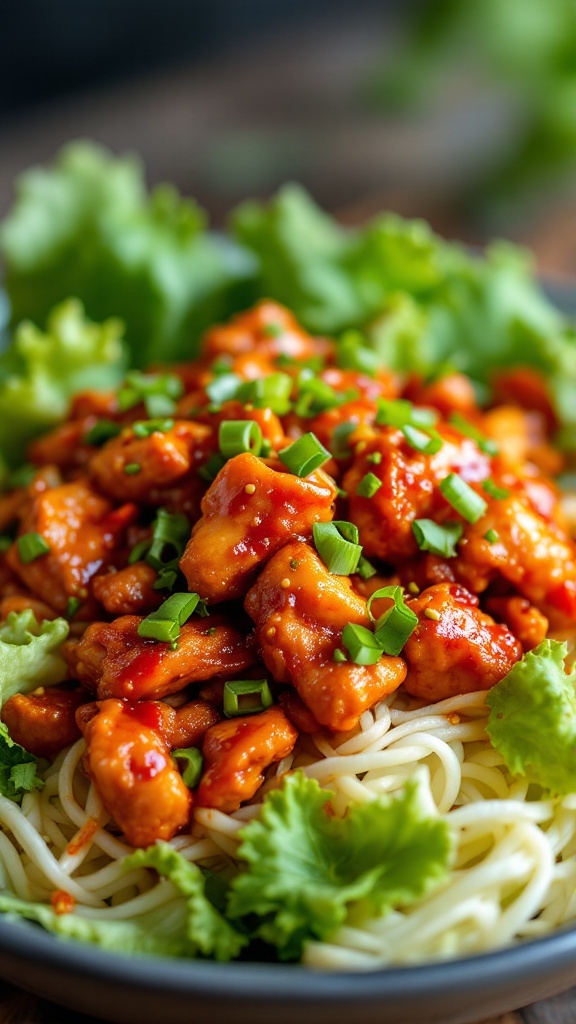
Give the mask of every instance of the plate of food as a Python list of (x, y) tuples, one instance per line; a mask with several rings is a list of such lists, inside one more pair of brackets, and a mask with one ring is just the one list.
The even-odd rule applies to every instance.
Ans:
[(165, 1013), (193, 1013), (197, 1021), (329, 1020), (467, 1022), (567, 989), (576, 976), (576, 702), (572, 664), (576, 621), (575, 481), (576, 343), (572, 327), (536, 284), (526, 254), (500, 243), (481, 257), (436, 237), (426, 225), (385, 214), (364, 227), (345, 231), (293, 186), (267, 204), (247, 203), (234, 213), (228, 235), (210, 235), (197, 208), (164, 186), (148, 198), (137, 163), (80, 143), (65, 150), (53, 168), (28, 172), (1, 234), (13, 334), (0, 364), (0, 445), (4, 459), (0, 535), (0, 972), (33, 991), (111, 1020), (153, 1022)]

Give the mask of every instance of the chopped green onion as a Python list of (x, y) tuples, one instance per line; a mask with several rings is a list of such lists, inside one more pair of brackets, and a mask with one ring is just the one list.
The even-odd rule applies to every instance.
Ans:
[(347, 661), (346, 655), (340, 648), (335, 648), (333, 656), (333, 661), (337, 663), (342, 663)]
[(182, 779), (185, 785), (190, 789), (196, 788), (201, 778), (203, 763), (203, 759), (200, 749), (193, 747), (188, 748), (179, 748), (172, 751), (172, 757), (186, 765), (182, 773)]
[(138, 371), (133, 371), (127, 375), (125, 385), (118, 394), (118, 401), (121, 411), (125, 411), (143, 402), (146, 408), (147, 413), (150, 418), (169, 416), (175, 411), (175, 400), (182, 396), (184, 388), (182, 380), (176, 375), (171, 373), (157, 374), (145, 374)]
[(338, 406), (345, 400), (345, 395), (339, 395), (328, 383), (315, 377), (305, 376), (310, 371), (303, 371), (300, 376), (297, 398), (294, 405), (294, 412), (301, 417), (312, 417)]
[(383, 613), (376, 622), (374, 632), (377, 641), (385, 653), (394, 656), (399, 655), (408, 639), (418, 624), (418, 616), (406, 605), (402, 587), (397, 585), (381, 588), (373, 593), (368, 601), (367, 608), (370, 615), (370, 610), (373, 600), (385, 597), (393, 599), (394, 605)]
[(242, 383), (242, 379), (237, 375), (233, 373), (222, 373), (205, 386), (205, 390), (208, 397), (212, 403), (223, 403), (236, 397), (238, 390)]
[(373, 452), (366, 456), (366, 461), (372, 464), (377, 465), (381, 464), (383, 456), (381, 452), (375, 451), (377, 452)]
[(144, 421), (137, 421), (132, 425), (132, 429), (135, 436), (139, 438), (146, 438), (156, 432), (164, 433), (173, 428), (174, 424), (174, 419), (151, 419)]
[(50, 551), (50, 547), (44, 538), (39, 534), (34, 532), (30, 532), (19, 537), (16, 542), (20, 561), (25, 565), (29, 564)]
[(427, 427), (434, 426), (438, 418), (437, 412), (429, 408), (415, 406), (409, 401), (405, 399), (388, 400), (379, 398), (378, 403), (378, 411), (376, 417), (376, 424), (401, 427), (408, 425), (419, 427)]
[(440, 490), (447, 502), (465, 519), (471, 523), (475, 523), (486, 512), (487, 504), (483, 498), (474, 491), (457, 473), (451, 473), (440, 482)]
[(325, 363), (324, 359), (318, 355), (303, 359), (290, 356), (285, 353), (281, 353), (275, 358), (276, 365), (284, 367), (294, 367), (300, 370), (305, 369), (311, 370), (315, 373), (319, 373), (324, 369)]
[(361, 480), (356, 489), (356, 495), (368, 498), (372, 498), (382, 486), (382, 482), (376, 475), (369, 471)]
[(137, 475), (141, 471), (142, 467), (140, 463), (133, 462), (127, 463), (124, 467), (124, 473), (127, 475)]
[(368, 580), (377, 574), (377, 569), (363, 556), (361, 556), (358, 562), (356, 572), (362, 580)]
[(109, 419), (103, 418), (95, 423), (90, 430), (85, 433), (82, 439), (82, 443), (93, 446), (99, 446), (118, 435), (122, 429), (122, 425)]
[(81, 600), (76, 597), (70, 597), (67, 601), (65, 613), (65, 617), (67, 620), (71, 620), (79, 609), (81, 605)]
[(223, 695), (223, 709), (226, 717), (233, 717), (258, 713), (271, 706), (274, 701), (266, 678), (258, 680), (243, 680), (225, 681)]
[(303, 435), (291, 445), (277, 453), (281, 462), (293, 473), (300, 477), (305, 477), (317, 469), (330, 459), (331, 455), (314, 434), (310, 432)]
[(463, 528), (462, 523), (448, 522), (441, 525), (429, 519), (417, 519), (411, 525), (420, 550), (425, 551), (447, 558), (456, 556), (456, 545), (462, 536)]
[(217, 453), (209, 457), (209, 459), (198, 469), (198, 475), (203, 479), (211, 483), (216, 477), (227, 461), (221, 454)]
[(333, 430), (331, 447), (333, 457), (337, 459), (349, 458), (352, 454), (351, 450), (348, 443), (350, 437), (358, 427), (358, 423), (353, 421), (346, 421), (337, 425)]
[(160, 569), (175, 558), (179, 558), (183, 552), (190, 535), (190, 522), (187, 516), (182, 513), (172, 513), (163, 508), (159, 508), (152, 529), (152, 539), (146, 560), (153, 568)]
[(355, 371), (369, 376), (374, 377), (381, 366), (381, 359), (378, 353), (370, 347), (367, 338), (356, 330), (348, 330), (340, 337), (336, 351), (336, 365), (341, 369)]
[(262, 434), (260, 426), (254, 420), (228, 420), (220, 423), (218, 438), (219, 448), (223, 457), (228, 459), (244, 453), (250, 453), (256, 456), (260, 454), (262, 443)]
[(449, 422), (454, 426), (465, 436), (475, 441), (482, 452), (493, 456), (498, 454), (498, 445), (492, 440), (488, 438), (475, 426), (459, 413), (453, 413), (449, 418)]
[(148, 538), (137, 543), (131, 550), (128, 557), (128, 564), (133, 564), (143, 559), (150, 547), (152, 542), (150, 538)]
[(484, 538), (491, 544), (496, 542), (499, 538), (498, 532), (494, 529), (490, 529), (484, 534)]
[(290, 400), (293, 384), (292, 378), (286, 374), (279, 372), (255, 380), (242, 383), (237, 392), (236, 398), (244, 404), (250, 403), (257, 408), (269, 408), (279, 415), (285, 415), (290, 409)]
[(376, 639), (374, 633), (365, 627), (357, 624), (348, 623), (342, 630), (342, 643), (354, 663), (361, 665), (371, 665), (379, 661), (383, 653), (383, 649)]
[(270, 322), (264, 326), (263, 331), (264, 336), (268, 337), (273, 338), (280, 336), (284, 333), (284, 328), (276, 323)]
[(486, 479), (482, 484), (482, 489), (490, 496), (498, 500), (502, 500), (508, 497), (510, 493), (508, 489), (499, 487), (490, 479)]
[(195, 593), (178, 593), (172, 595), (157, 609), (140, 622), (137, 631), (139, 636), (164, 642), (174, 643), (179, 637), (181, 627), (193, 613), (200, 601), (199, 595)]
[(232, 356), (220, 356), (215, 359), (210, 366), (211, 372), (215, 375), (221, 375), (229, 372), (232, 364)]
[(427, 434), (409, 424), (405, 424), (401, 429), (408, 444), (415, 450), (421, 453), (431, 455), (437, 453), (442, 447), (443, 442), (441, 437), (436, 430), (431, 430), (430, 435)]
[[(338, 575), (348, 575), (356, 571), (363, 547), (357, 543), (358, 537), (358, 530), (353, 524), (342, 521), (313, 523), (313, 536), (316, 549), (329, 572)], [(350, 537), (355, 535), (356, 539), (351, 541)]]

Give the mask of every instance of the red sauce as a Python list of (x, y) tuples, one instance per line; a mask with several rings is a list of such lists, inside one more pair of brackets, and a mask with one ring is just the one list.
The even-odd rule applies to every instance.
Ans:
[(98, 828), (98, 822), (94, 819), (90, 818), (81, 829), (77, 836), (66, 846), (66, 853), (72, 856), (81, 851), (85, 846), (89, 844)]
[(57, 915), (63, 915), (74, 911), (76, 903), (74, 897), (62, 890), (56, 890), (52, 893), (50, 901), (52, 908)]
[(124, 688), (127, 695), (131, 693), (137, 701), (139, 696), (148, 690), (150, 680), (156, 673), (165, 651), (169, 650), (168, 645), (162, 645), (152, 640), (120, 672), (118, 678), (119, 685)]
[(140, 701), (134, 704), (126, 705), (125, 713), (144, 727), (158, 732), (162, 732), (163, 719), (161, 710), (157, 703), (153, 701)]
[(142, 759), (134, 757), (130, 757), (129, 769), (134, 776), (138, 781), (149, 781), (155, 777), (167, 767), (167, 759), (160, 752), (153, 750), (147, 750)]

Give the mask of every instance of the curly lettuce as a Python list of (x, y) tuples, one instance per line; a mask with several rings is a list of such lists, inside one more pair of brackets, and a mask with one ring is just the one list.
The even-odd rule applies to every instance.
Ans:
[(69, 624), (65, 619), (45, 620), (39, 623), (30, 608), (18, 613), (12, 611), (0, 626), (0, 706), (16, 693), (28, 693), (40, 686), (51, 686), (63, 681), (67, 676), (66, 664), (60, 652), (61, 646), (69, 632)]
[(50, 313), (45, 333), (28, 321), (24, 321), (16, 330), (12, 345), (0, 358), (0, 451), (9, 465), (18, 465), (23, 459), (26, 444), (35, 435), (56, 425), (66, 415), (72, 395), (83, 389), (105, 390), (116, 387), (123, 377), (126, 366), (126, 354), (122, 340), (122, 326), (119, 320), (110, 319), (101, 324), (96, 324), (87, 319), (80, 301), (68, 299)]
[(410, 783), (397, 798), (379, 797), (369, 802), (352, 806), (344, 818), (329, 813), (330, 793), (300, 773), (287, 777), (282, 789), (268, 793), (260, 815), (243, 829), (238, 854), (245, 865), (232, 881), (228, 912), (233, 919), (257, 920), (256, 935), (275, 947), (281, 960), (298, 959), (307, 940), (326, 939), (346, 921), (352, 908), (365, 916), (379, 916), (395, 905), (407, 905), (423, 895), (447, 873), (451, 852), (451, 840), (446, 822), (428, 817), (421, 808), (416, 785)]
[(35, 789), (42, 789), (45, 784), (38, 774), (38, 762), (37, 758), (11, 739), (6, 725), (0, 722), (0, 795), (19, 803), (24, 794)]
[(546, 640), (516, 663), (505, 677), (489, 691), (486, 702), (491, 711), (487, 730), (493, 745), (501, 753), (508, 768), (514, 775), (522, 775), (554, 794), (563, 795), (576, 791), (576, 669), (566, 672), (567, 644), (552, 640)]
[(73, 295), (81, 299), (89, 316), (96, 320), (119, 315), (126, 325), (126, 339), (134, 367), (192, 356), (201, 330), (229, 313), (234, 305), (236, 285), (241, 282), (251, 261), (231, 245), (205, 232), (205, 215), (193, 201), (181, 198), (173, 187), (161, 184), (148, 195), (141, 165), (135, 156), (113, 156), (108, 150), (89, 142), (74, 142), (62, 149), (52, 168), (30, 168), (17, 182), (17, 201), (0, 229), (0, 250), (6, 266), (6, 287), (11, 304), (13, 325), (25, 316), (42, 326), (52, 306)]

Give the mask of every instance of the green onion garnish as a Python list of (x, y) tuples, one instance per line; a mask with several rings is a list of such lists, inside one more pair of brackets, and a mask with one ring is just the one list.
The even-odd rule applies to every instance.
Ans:
[(137, 632), (140, 637), (174, 644), (180, 633), (180, 628), (192, 614), (199, 603), (200, 599), (198, 593), (178, 593), (172, 595), (157, 609), (140, 622)]
[(294, 412), (301, 417), (313, 417), (320, 413), (336, 407), (346, 399), (346, 395), (340, 395), (328, 384), (322, 380), (310, 375), (310, 371), (303, 371), (300, 375), (297, 397), (294, 406)]
[(363, 556), (361, 556), (358, 562), (356, 573), (364, 580), (368, 580), (377, 574), (377, 569)]
[(465, 519), (470, 523), (474, 523), (486, 512), (487, 504), (481, 496), (475, 491), (456, 473), (451, 473), (440, 482), (440, 490), (447, 502)]
[(356, 489), (356, 495), (368, 498), (372, 498), (382, 486), (382, 482), (376, 475), (371, 472), (368, 472), (359, 483)]
[(482, 484), (482, 489), (490, 496), (498, 500), (502, 500), (508, 497), (510, 493), (508, 489), (499, 487), (490, 479), (486, 479)]
[(67, 601), (65, 613), (65, 617), (67, 620), (71, 620), (79, 609), (81, 605), (80, 599), (76, 597), (69, 597)]
[(363, 547), (358, 542), (358, 530), (353, 524), (343, 521), (313, 523), (313, 536), (316, 549), (329, 572), (338, 575), (348, 575), (356, 571)]
[(279, 415), (284, 415), (291, 409), (290, 397), (293, 385), (293, 380), (289, 375), (278, 372), (259, 379), (242, 383), (237, 392), (235, 397), (244, 404), (249, 403), (258, 408), (269, 408)]
[(377, 452), (373, 452), (366, 456), (366, 461), (371, 464), (377, 465), (381, 464), (383, 456), (381, 452), (375, 451)]
[(484, 538), (491, 544), (496, 542), (499, 538), (498, 532), (494, 529), (490, 529), (484, 534)]
[(320, 467), (331, 458), (330, 452), (324, 447), (313, 433), (309, 432), (303, 435), (291, 445), (279, 452), (279, 458), (290, 471), (300, 477), (305, 477)]
[(427, 427), (434, 426), (438, 418), (437, 412), (430, 408), (414, 406), (411, 402), (405, 399), (396, 399), (392, 400), (378, 399), (378, 411), (376, 417), (376, 424), (401, 427), (408, 425), (419, 427)]
[(274, 338), (280, 336), (284, 333), (284, 328), (276, 323), (270, 322), (264, 326), (262, 333), (267, 337)]
[(132, 425), (132, 429), (135, 436), (139, 438), (146, 438), (156, 432), (163, 433), (173, 428), (175, 420), (167, 418), (163, 419), (151, 419), (144, 421), (137, 421)]
[(144, 374), (138, 371), (133, 371), (126, 376), (125, 385), (118, 394), (118, 400), (120, 411), (125, 411), (143, 402), (146, 408), (148, 416), (152, 418), (170, 416), (175, 410), (175, 400), (182, 396), (184, 388), (182, 380), (176, 375), (171, 373), (157, 374)]
[(355, 371), (369, 376), (374, 377), (381, 365), (382, 360), (377, 352), (370, 347), (366, 337), (356, 330), (348, 330), (340, 337), (336, 351), (336, 365), (342, 369)]
[(129, 476), (133, 475), (137, 475), (141, 471), (142, 467), (140, 463), (132, 462), (128, 463), (124, 466), (124, 473)]
[(461, 538), (463, 531), (462, 523), (448, 522), (441, 525), (429, 519), (417, 519), (411, 524), (419, 549), (445, 558), (455, 557), (457, 553), (455, 546)]
[(190, 535), (190, 523), (186, 515), (182, 513), (171, 513), (160, 507), (152, 527), (152, 538), (142, 542), (134, 548), (129, 557), (129, 562), (137, 561), (144, 556), (148, 564), (158, 571), (158, 577), (153, 586), (155, 590), (172, 589), (179, 576), (179, 561)]
[(385, 653), (394, 656), (399, 655), (408, 639), (418, 624), (418, 616), (406, 605), (402, 587), (397, 585), (381, 588), (372, 594), (367, 604), (367, 610), (371, 616), (370, 608), (373, 600), (386, 597), (393, 599), (394, 605), (383, 613), (376, 622), (374, 633), (377, 641)]
[(346, 421), (337, 425), (333, 430), (331, 448), (333, 457), (337, 459), (349, 458), (352, 454), (349, 444), (349, 439), (351, 435), (358, 427), (358, 423), (353, 421)]
[(122, 425), (109, 419), (104, 418), (97, 421), (90, 430), (85, 433), (82, 439), (82, 443), (93, 446), (99, 446), (118, 435), (122, 429)]
[(233, 373), (221, 373), (205, 387), (206, 394), (212, 403), (222, 403), (231, 400), (235, 398), (238, 390), (242, 383), (242, 379), (237, 375)]
[(203, 759), (200, 749), (193, 747), (188, 748), (179, 748), (172, 751), (172, 757), (185, 764), (184, 770), (182, 772), (182, 780), (189, 789), (195, 788), (198, 784), (201, 778), (203, 763)]
[(346, 655), (340, 648), (335, 648), (333, 656), (333, 661), (337, 663), (342, 663), (347, 661)]
[(198, 475), (203, 479), (211, 483), (216, 477), (227, 461), (221, 454), (215, 452), (198, 470)]
[(220, 453), (224, 458), (229, 459), (244, 453), (250, 453), (256, 456), (260, 454), (263, 439), (260, 427), (254, 420), (230, 420), (220, 422), (218, 438)]
[(16, 542), (20, 561), (24, 564), (29, 564), (50, 551), (50, 547), (44, 538), (39, 534), (34, 532), (30, 532), (19, 537)]
[(486, 437), (482, 432), (459, 413), (453, 413), (449, 418), (449, 422), (458, 429), (461, 434), (475, 441), (482, 452), (493, 456), (498, 454), (498, 445), (492, 440)]
[(225, 681), (223, 695), (223, 709), (226, 717), (233, 717), (258, 713), (273, 705), (273, 700), (268, 683), (266, 679), (258, 680), (243, 680)]
[(405, 424), (401, 429), (409, 446), (418, 452), (430, 455), (437, 453), (442, 447), (443, 442), (441, 437), (436, 430), (431, 430), (429, 435), (409, 424)]
[(342, 643), (354, 663), (361, 665), (371, 665), (379, 661), (383, 653), (383, 649), (376, 639), (374, 633), (365, 627), (357, 624), (348, 623), (342, 630)]

